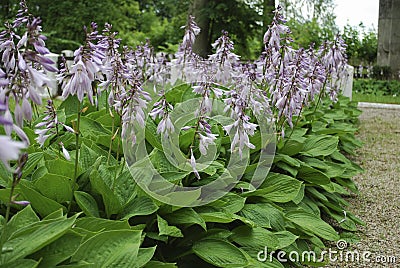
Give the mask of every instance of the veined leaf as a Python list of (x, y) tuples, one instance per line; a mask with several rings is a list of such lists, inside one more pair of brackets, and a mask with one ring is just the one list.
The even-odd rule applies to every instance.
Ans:
[(271, 227), (270, 222), (269, 214), (267, 213), (270, 212), (261, 205), (263, 204), (246, 204), (242, 210), (240, 211), (240, 215), (241, 215), (247, 219), (255, 223), (257, 227), (262, 227), (269, 228)]
[(102, 232), (88, 239), (88, 240), (81, 244), (70, 260), (74, 262), (83, 261), (93, 264), (97, 267), (114, 267), (118, 266), (125, 267), (135, 267), (139, 250), (139, 246), (141, 241), (141, 231), (133, 230), (113, 230)]
[(41, 194), (32, 187), (28, 181), (21, 180), (19, 186), (23, 195), (24, 195), (25, 199), (29, 201), (30, 202), (32, 207), (43, 217), (44, 217), (51, 213), (60, 209), (66, 209), (65, 207), (53, 200), (49, 198), (48, 198)]
[(13, 236), (8, 241), (4, 243), (3, 247), (6, 248), (13, 249), (3, 253), (0, 257), (0, 264), (7, 264), (12, 262), (18, 259), (23, 258), (39, 250), (53, 242), (62, 236), (71, 228), (75, 221), (78, 216), (78, 214), (70, 218), (55, 220), (46, 224), (42, 224), (38, 226), (33, 226), (31, 231), (27, 230), (22, 233), (13, 239)]
[(127, 220), (122, 221), (103, 219), (104, 218), (86, 217), (81, 217), (83, 218), (79, 218), (76, 222), (76, 227), (82, 228), (92, 232), (108, 231), (113, 230), (127, 230), (131, 229), (131, 227), (128, 222)]
[(327, 156), (331, 154), (337, 150), (339, 139), (338, 141), (338, 137), (332, 136), (323, 136), (317, 135), (319, 136), (312, 136), (306, 139), (304, 146), (301, 152), (304, 155), (313, 157), (322, 156)]
[(302, 182), (292, 177), (277, 173), (269, 173), (268, 176), (259, 189), (255, 191), (242, 194), (245, 196), (259, 196), (264, 198), (270, 201), (283, 203), (288, 202), (294, 199), (298, 194), (301, 188)]
[(228, 242), (220, 240), (210, 239), (205, 239), (207, 240), (202, 240), (195, 243), (192, 248), (195, 254), (205, 261), (217, 267), (229, 268), (233, 267), (238, 268), (247, 266), (248, 262), (243, 252), (238, 248), (232, 244)]
[(183, 237), (183, 235), (180, 229), (175, 226), (172, 226), (168, 225), (168, 222), (159, 216), (157, 214), (157, 218), (159, 233), (159, 235), (165, 235), (175, 237)]
[(328, 184), (331, 182), (329, 177), (324, 173), (306, 164), (302, 164), (297, 175), (297, 177), (302, 179), (308, 182), (318, 185)]
[(62, 236), (60, 238), (31, 255), (29, 256), (39, 260), (41, 259), (39, 267), (53, 267), (67, 259), (72, 256), (79, 246), (82, 240), (83, 236), (71, 230), (70, 230)]
[(290, 221), (294, 223), (299, 226), (307, 232), (314, 234), (327, 240), (333, 241), (337, 241), (339, 238), (339, 236), (335, 230), (328, 224), (321, 219), (314, 215), (310, 213), (302, 211), (291, 211), (284, 216)]
[(78, 205), (87, 216), (100, 217), (99, 212), (99, 211), (96, 200), (88, 193), (81, 191), (75, 191), (74, 194), (75, 199)]
[(72, 191), (70, 178), (57, 174), (51, 174), (49, 173), (44, 176), (38, 179), (34, 183), (35, 187), (39, 190), (41, 194), (59, 203), (70, 201), (72, 196)]
[(128, 219), (135, 216), (144, 215), (149, 215), (153, 213), (158, 210), (158, 206), (155, 204), (151, 198), (143, 196), (139, 196), (141, 197), (136, 197), (131, 200), (125, 207), (122, 212), (121, 215), (123, 219)]
[(206, 229), (206, 224), (204, 220), (194, 209), (190, 208), (182, 208), (170, 214), (164, 216), (164, 217), (169, 223), (176, 224), (181, 224), (189, 226), (196, 224), (200, 225), (205, 231)]
[(232, 234), (230, 238), (235, 242), (242, 246), (263, 249), (267, 247), (274, 250), (278, 248), (279, 242), (278, 238), (271, 232), (263, 228), (259, 227), (251, 228), (247, 226), (241, 226), (234, 229)]

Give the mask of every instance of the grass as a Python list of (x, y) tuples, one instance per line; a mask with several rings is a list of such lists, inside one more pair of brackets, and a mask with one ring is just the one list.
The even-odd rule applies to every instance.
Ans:
[(362, 102), (382, 103), (391, 104), (400, 104), (400, 96), (386, 96), (388, 95), (383, 96), (379, 96), (372, 94), (366, 94), (353, 92), (353, 96), (352, 94), (353, 101)]

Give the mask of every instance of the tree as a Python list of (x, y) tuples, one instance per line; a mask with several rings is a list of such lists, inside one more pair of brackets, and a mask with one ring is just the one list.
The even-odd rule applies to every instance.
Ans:
[(201, 30), (195, 41), (193, 48), (194, 52), (204, 57), (208, 56), (211, 52), (211, 43), (210, 28), (210, 24), (211, 20), (206, 11), (210, 3), (210, 0), (194, 0), (190, 8), (189, 13), (194, 16), (197, 24)]
[[(242, 1), (236, 0), (232, 1), (212, 0), (194, 0), (189, 11), (195, 11), (200, 17), (196, 21), (202, 29), (204, 35), (199, 37), (195, 44), (195, 48), (203, 57), (211, 53), (211, 43), (218, 38), (223, 30), (228, 31), (232, 39), (239, 54), (245, 58), (252, 58), (259, 53), (260, 41), (260, 36), (262, 36), (265, 30), (262, 24), (263, 18), (260, 6), (262, 2), (258, 1)], [(208, 38), (205, 37), (208, 33)]]

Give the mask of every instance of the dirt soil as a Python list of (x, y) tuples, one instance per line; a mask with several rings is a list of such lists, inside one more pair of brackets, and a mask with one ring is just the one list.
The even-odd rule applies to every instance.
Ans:
[(358, 137), (364, 144), (362, 148), (358, 150), (358, 155), (355, 160), (366, 171), (354, 178), (361, 194), (347, 200), (351, 203), (349, 209), (366, 223), (366, 226), (361, 226), (359, 235), (361, 239), (359, 243), (350, 245), (347, 249), (353, 252), (357, 249), (361, 256), (366, 250), (372, 254), (367, 257), (371, 262), (361, 260), (357, 262), (336, 263), (325, 267), (338, 268), (349, 267), (353, 268), (374, 267), (400, 267), (400, 109), (395, 110), (387, 109), (362, 108), (363, 113), (360, 117), (360, 125)]

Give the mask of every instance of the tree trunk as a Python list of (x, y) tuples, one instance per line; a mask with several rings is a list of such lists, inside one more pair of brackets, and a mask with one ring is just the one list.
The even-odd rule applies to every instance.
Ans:
[(400, 27), (400, 0), (380, 0), (379, 12), (378, 33), (378, 46), (377, 61), (378, 65), (383, 66), (390, 66), (393, 79), (397, 79), (400, 80), (400, 35), (398, 34), (398, 30)]
[[(273, 12), (275, 9), (275, 0), (263, 0), (263, 33), (264, 33), (267, 31), (268, 27), (271, 23), (273, 19), (274, 15)], [(263, 34), (261, 36), (261, 45), (262, 43), (261, 51), (264, 51), (264, 34)]]
[(211, 45), (209, 40), (210, 30), (210, 19), (205, 11), (209, 3), (209, 0), (194, 0), (190, 8), (189, 13), (195, 16), (195, 21), (201, 29), (200, 33), (196, 38), (196, 40), (193, 46), (193, 51), (199, 55), (203, 57), (207, 57), (211, 52)]
[(275, 9), (275, 0), (264, 0), (263, 3), (263, 26), (265, 31), (266, 31), (268, 26), (272, 21), (273, 17), (274, 17), (273, 12)]

